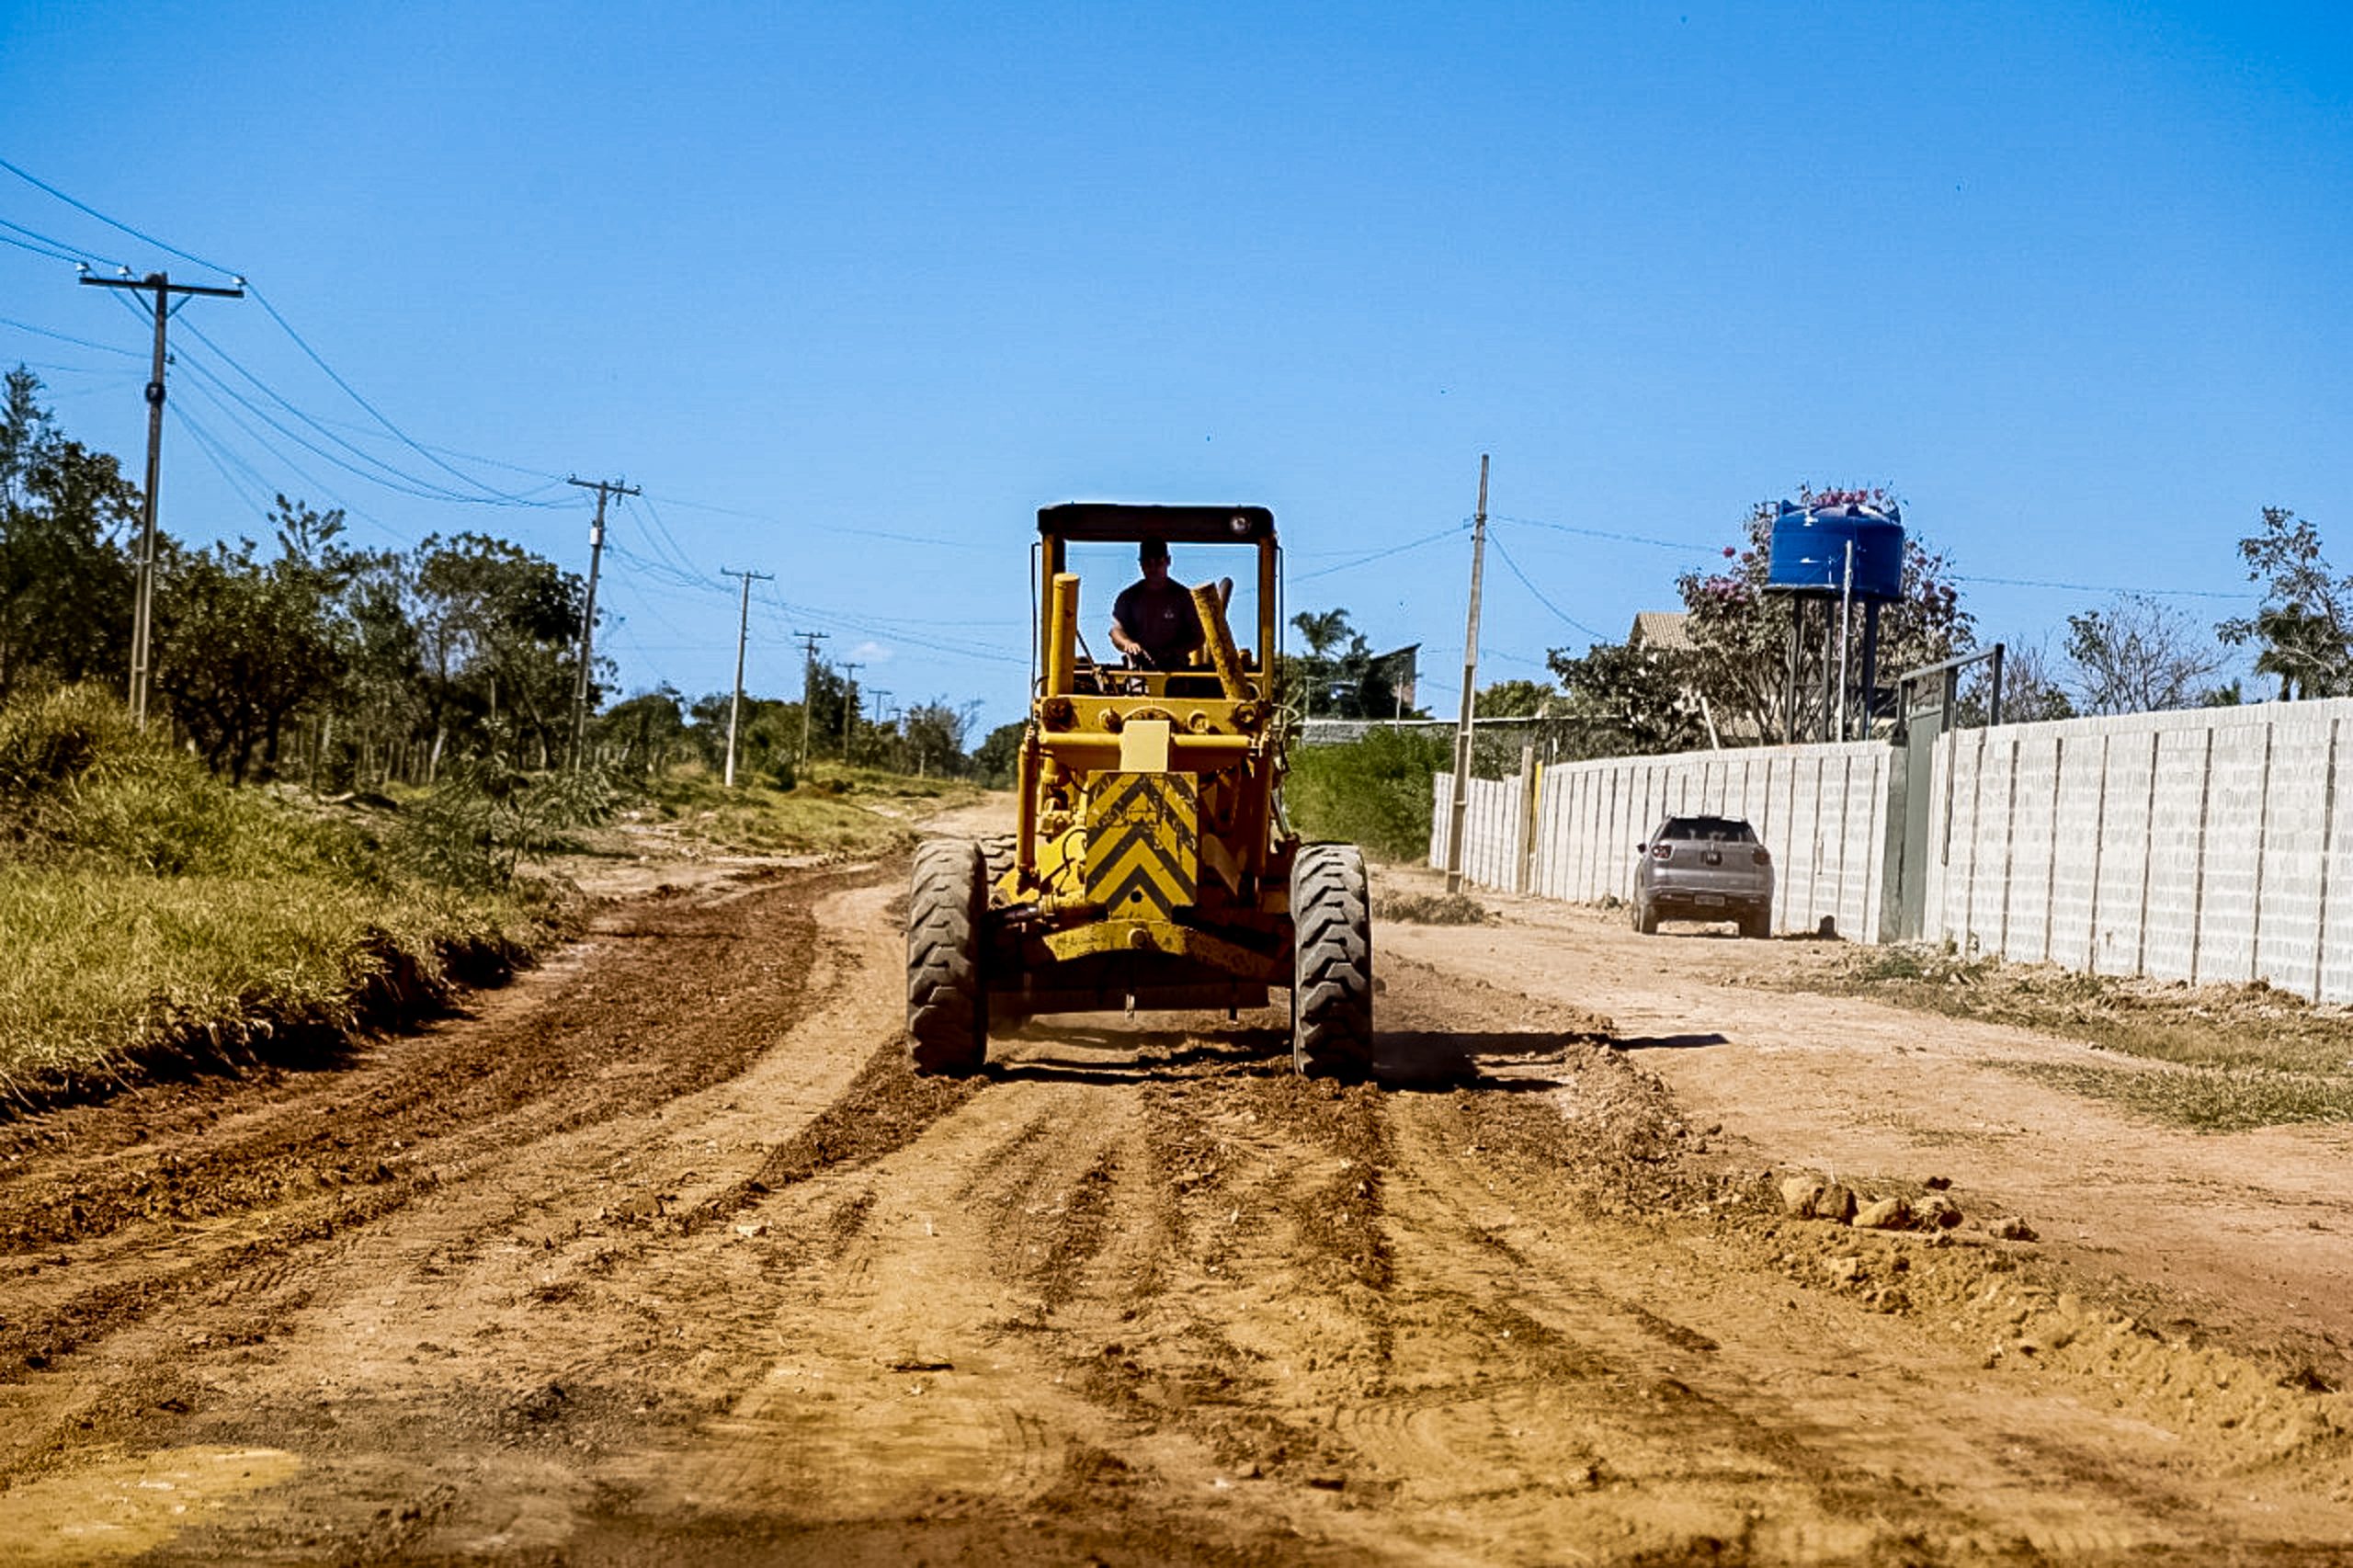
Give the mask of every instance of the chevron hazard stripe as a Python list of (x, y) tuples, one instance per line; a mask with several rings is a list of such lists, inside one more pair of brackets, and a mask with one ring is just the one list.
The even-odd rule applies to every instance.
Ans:
[(1187, 774), (1111, 774), (1092, 792), (1086, 871), (1086, 896), (1114, 912), (1149, 913), (1168, 918), (1198, 898), (1199, 869), (1197, 779)]

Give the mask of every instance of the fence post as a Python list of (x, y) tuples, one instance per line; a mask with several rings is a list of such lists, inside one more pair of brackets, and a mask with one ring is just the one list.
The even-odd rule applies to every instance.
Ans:
[(2056, 881), (2059, 863), (2060, 841), (2059, 826), (2063, 794), (2066, 736), (2054, 736), (2053, 778), (2051, 794), (2050, 831), (2046, 860), (2043, 962), (2050, 963), (2054, 949), (2054, 926), (2056, 908)]
[(2264, 747), (2260, 772), (2253, 887), (2250, 915), (2250, 955), (2248, 979), (2251, 983), (2260, 972), (2260, 945), (2266, 858), (2268, 854), (2268, 812), (2275, 724), (2267, 722), (2264, 727)]
[(2321, 830), (2319, 879), (2314, 925), (2314, 970), (2312, 994), (2314, 1001), (2322, 1000), (2324, 988), (2331, 857), (2333, 846), (2336, 795), (2336, 770), (2341, 718), (2331, 718), (2325, 768), (2323, 821)]
[(2200, 983), (2203, 940), (2203, 897), (2205, 889), (2214, 727), (2210, 723), (2204, 728), (2200, 776), (2200, 788), (2188, 983), (2194, 986)]
[(2101, 936), (2099, 919), (2104, 859), (2106, 809), (2109, 772), (2110, 733), (2102, 730), (2097, 791), (2086, 969), (2088, 973), (2100, 973)]
[(1519, 779), (1519, 807), (1512, 881), (1514, 892), (1529, 892), (1531, 882), (1532, 859), (1536, 849), (1539, 773), (1534, 746), (1526, 744), (1521, 751)]

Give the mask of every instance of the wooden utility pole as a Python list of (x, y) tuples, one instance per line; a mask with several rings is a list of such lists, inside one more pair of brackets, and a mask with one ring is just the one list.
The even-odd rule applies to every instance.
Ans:
[(742, 582), (738, 645), (731, 705), (723, 786), (731, 790), (735, 784), (737, 742), (743, 689), (750, 585), (755, 580), (772, 580), (772, 574), (747, 571), (727, 571), (723, 569), (722, 574), (739, 576)]
[(1472, 752), (1476, 670), (1481, 611), (1484, 536), (1487, 513), (1489, 456), (1483, 453), (1473, 530), (1473, 544), (1462, 683), (1446, 852), (1447, 892), (1460, 892), (1462, 878), (1462, 858)]
[(846, 663), (841, 665), (845, 678), (843, 730), (843, 761), (847, 766), (856, 712), (857, 696), (855, 673), (863, 663)]
[(173, 310), (170, 295), (244, 298), (244, 278), (235, 279), (236, 287), (222, 288), (171, 283), (163, 271), (139, 278), (101, 278), (84, 272), (78, 281), (85, 285), (152, 291), (153, 322), (152, 369), (144, 395), (149, 407), (148, 434), (140, 549), (137, 564), (129, 690), (131, 715), (135, 727), (144, 728), (148, 698), (160, 473), (160, 449), (165, 398), (166, 323)]
[(813, 681), (818, 642), (831, 635), (821, 631), (801, 631), (796, 629), (791, 635), (802, 640), (805, 649), (803, 721), (799, 766), (806, 767), (810, 753), (810, 717), (813, 705)]
[(597, 594), (605, 534), (605, 514), (609, 494), (632, 495), (642, 494), (642, 489), (619, 481), (583, 481), (574, 476), (566, 482), (576, 486), (597, 490), (597, 510), (591, 531), (591, 554), (580, 647), (580, 663), (574, 695), (571, 746), (571, 764), (576, 767), (582, 759), (586, 715), (592, 677), (593, 639)]

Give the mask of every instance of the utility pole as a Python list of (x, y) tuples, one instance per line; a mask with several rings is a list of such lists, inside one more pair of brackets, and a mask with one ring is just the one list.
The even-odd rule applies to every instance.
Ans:
[(597, 510), (591, 531), (592, 550), (580, 646), (580, 665), (574, 695), (571, 748), (571, 762), (575, 768), (582, 759), (591, 677), (596, 597), (605, 536), (605, 517), (608, 499), (610, 494), (631, 495), (642, 494), (642, 489), (619, 481), (583, 481), (573, 475), (566, 482), (575, 486), (596, 489), (597, 496)]
[(841, 665), (845, 677), (843, 731), (844, 764), (847, 766), (857, 707), (857, 689), (854, 672), (864, 666), (862, 663), (846, 663)]
[(810, 717), (813, 703), (813, 681), (818, 642), (826, 639), (830, 634), (819, 631), (802, 631), (796, 630), (791, 634), (802, 640), (805, 648), (803, 720), (799, 763), (803, 769), (807, 766), (810, 751)]
[(1460, 892), (1462, 878), (1462, 858), (1472, 751), (1476, 669), (1481, 609), (1484, 534), (1487, 517), (1489, 456), (1483, 453), (1473, 532), (1473, 547), (1462, 683), (1446, 854), (1447, 892)]
[(237, 278), (233, 288), (172, 284), (165, 272), (154, 272), (142, 278), (93, 277), (85, 269), (78, 281), (85, 285), (153, 291), (153, 330), (151, 377), (144, 392), (149, 410), (148, 434), (140, 551), (137, 565), (129, 696), (133, 725), (143, 729), (146, 719), (157, 530), (160, 449), (165, 398), (166, 323), (174, 309), (169, 303), (170, 295), (244, 298), (244, 278)]
[(890, 719), (889, 699), (892, 695), (889, 688), (872, 688), (870, 694), (875, 704), (876, 722), (880, 723), (888, 722)]
[(723, 786), (729, 789), (734, 788), (737, 739), (743, 689), (750, 585), (755, 580), (772, 580), (772, 574), (747, 571), (729, 571), (722, 569), (722, 574), (735, 575), (742, 579), (742, 592), (737, 654), (731, 708)]

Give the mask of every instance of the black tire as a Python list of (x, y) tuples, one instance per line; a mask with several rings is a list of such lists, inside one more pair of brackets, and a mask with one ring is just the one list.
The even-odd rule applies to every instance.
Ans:
[(1759, 911), (1743, 915), (1739, 920), (1739, 931), (1742, 937), (1747, 939), (1768, 939), (1771, 937), (1770, 913)]
[(908, 1031), (910, 1060), (916, 1073), (959, 1074), (977, 1071), (985, 1061), (987, 1014), (982, 960), (987, 895), (985, 864), (980, 846), (968, 841), (931, 840), (919, 845), (915, 856), (907, 922)]
[(1638, 934), (1647, 937), (1657, 935), (1660, 923), (1659, 918), (1651, 906), (1644, 904), (1639, 898), (1634, 901), (1632, 924)]
[(1294, 925), (1294, 971), (1292, 993), (1294, 1065), (1300, 1074), (1311, 1076), (1361, 1077), (1372, 1062), (1372, 957), (1368, 882), (1360, 852), (1353, 845), (1302, 845), (1295, 855), (1290, 882), (1290, 911)]
[(1016, 840), (1010, 834), (984, 837), (979, 841), (983, 859), (986, 884), (983, 898), (1016, 864)]

